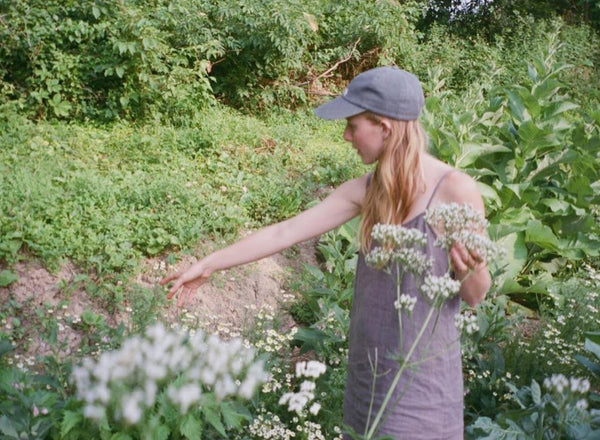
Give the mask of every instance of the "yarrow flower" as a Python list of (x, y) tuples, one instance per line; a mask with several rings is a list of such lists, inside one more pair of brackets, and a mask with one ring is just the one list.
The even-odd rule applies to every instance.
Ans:
[(400, 311), (405, 309), (409, 314), (413, 311), (417, 301), (417, 297), (405, 294), (402, 294), (394, 303), (395, 308)]
[(425, 219), (429, 225), (433, 227), (438, 233), (436, 244), (444, 249), (449, 250), (457, 242), (463, 244), (468, 251), (478, 254), (483, 259), (488, 262), (498, 260), (504, 254), (504, 250), (498, 246), (486, 236), (484, 235), (484, 231), (488, 229), (489, 223), (482, 214), (474, 209), (468, 204), (460, 205), (456, 203), (440, 204), (432, 209), (427, 211), (425, 215)]
[(423, 283), (419, 288), (421, 292), (427, 299), (433, 303), (439, 301), (444, 301), (456, 295), (460, 289), (461, 283), (458, 281), (451, 278), (450, 274), (447, 273), (442, 276), (428, 275), (424, 278)]
[(462, 314), (458, 313), (460, 314), (455, 315), (455, 325), (459, 331), (464, 331), (468, 334), (472, 334), (478, 331), (479, 329), (477, 318), (476, 314)]
[[(299, 392), (288, 392), (281, 396), (279, 400), (279, 405), (287, 405), (288, 411), (295, 412), (300, 415), (309, 403), (313, 401), (315, 397), (314, 392), (317, 384), (312, 380), (304, 380), (300, 385)], [(296, 364), (296, 378), (308, 378), (315, 379), (321, 376), (326, 370), (326, 365), (317, 361), (312, 360), (307, 362), (303, 361)], [(310, 412), (314, 414), (319, 412), (320, 404), (314, 402), (310, 408)]]
[(406, 228), (400, 225), (382, 224), (380, 223), (373, 226), (371, 234), (372, 238), (378, 242), (382, 246), (387, 248), (419, 246), (425, 246), (427, 242), (426, 236), (419, 230), (412, 228)]
[(246, 399), (251, 398), (256, 388), (268, 378), (261, 361), (255, 361), (253, 349), (246, 347), (240, 339), (225, 341), (214, 335), (206, 336), (201, 330), (192, 334), (185, 332), (167, 331), (161, 323), (146, 329), (145, 335), (134, 336), (124, 341), (121, 349), (104, 353), (95, 361), (87, 357), (80, 366), (74, 367), (72, 377), (77, 389), (77, 395), (85, 403), (84, 416), (98, 421), (105, 417), (112, 417), (118, 421), (122, 420), (132, 426), (143, 421), (145, 411), (154, 407), (158, 395), (164, 390), (168, 399), (184, 414), (199, 402), (204, 391), (212, 391), (218, 400), (231, 396), (239, 396)]
[(586, 394), (590, 388), (590, 383), (587, 379), (583, 379), (574, 377), (568, 378), (562, 374), (553, 374), (552, 376), (544, 380), (544, 387), (550, 391), (562, 394), (565, 392), (570, 392), (576, 394)]
[(303, 361), (296, 363), (296, 378), (304, 377), (317, 378), (321, 376), (326, 370), (326, 365), (318, 361), (311, 360), (307, 362)]

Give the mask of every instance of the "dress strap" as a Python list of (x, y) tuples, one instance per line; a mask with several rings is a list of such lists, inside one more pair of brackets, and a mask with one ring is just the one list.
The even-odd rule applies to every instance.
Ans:
[(452, 173), (456, 171), (457, 170), (452, 169), (447, 171), (440, 177), (440, 178), (436, 184), (426, 206), (426, 209), (428, 209), (440, 185), (445, 178), (447, 176)]

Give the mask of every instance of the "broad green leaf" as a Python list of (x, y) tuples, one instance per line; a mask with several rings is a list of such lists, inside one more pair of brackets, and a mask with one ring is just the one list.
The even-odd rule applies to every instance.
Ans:
[(508, 99), (508, 104), (511, 111), (511, 115), (518, 123), (522, 123), (525, 121), (530, 119), (529, 115), (526, 111), (523, 101), (519, 94), (514, 91), (507, 91)]
[(19, 277), (14, 273), (8, 270), (2, 270), (0, 273), (0, 287), (6, 287), (15, 282), (18, 281)]
[(549, 118), (569, 111), (577, 109), (580, 107), (578, 104), (568, 101), (562, 101), (560, 102), (555, 102), (550, 105), (545, 111), (545, 117)]
[(586, 332), (585, 335), (586, 339), (588, 339), (596, 344), (600, 345), (600, 332)]
[(504, 271), (502, 278), (509, 280), (515, 278), (521, 271), (527, 261), (528, 251), (525, 242), (525, 233), (521, 232), (509, 234), (496, 240), (496, 244), (506, 251), (506, 260), (500, 264), (504, 263)]
[(585, 349), (590, 352), (593, 353), (600, 361), (600, 343), (594, 342), (596, 341), (591, 340), (589, 336), (587, 336), (585, 342)]
[(532, 380), (531, 387), (531, 393), (533, 401), (536, 405), (540, 404), (541, 400), (541, 389), (538, 383), (534, 380)]
[(251, 419), (246, 409), (242, 407), (238, 407), (226, 402), (220, 405), (222, 417), (225, 424), (228, 428), (232, 428), (239, 429), (244, 421)]
[(20, 437), (15, 428), (12, 424), (11, 421), (5, 416), (3, 414), (0, 418), (0, 432), (5, 435), (9, 438), (19, 439)]
[(521, 96), (523, 104), (529, 114), (533, 118), (537, 118), (540, 113), (541, 109), (540, 105), (538, 101), (528, 90), (524, 89), (519, 89), (519, 95)]
[(520, 199), (525, 191), (529, 189), (530, 185), (528, 182), (522, 182), (524, 183), (512, 184), (508, 183), (503, 186), (507, 188), (509, 189)]
[(503, 145), (482, 144), (468, 142), (462, 144), (461, 152), (456, 159), (455, 165), (459, 168), (464, 169), (471, 165), (479, 158), (491, 154), (501, 152), (510, 153), (511, 149)]
[(551, 211), (555, 212), (559, 212), (563, 213), (568, 211), (568, 210), (571, 205), (563, 200), (558, 199), (554, 198), (555, 199), (544, 199), (540, 201), (540, 203), (548, 207)]
[(590, 371), (595, 376), (600, 378), (600, 363), (591, 361), (590, 359), (581, 355), (575, 355), (574, 357), (577, 362), (578, 362)]
[(498, 194), (494, 188), (480, 181), (476, 181), (477, 186), (483, 198), (488, 206), (493, 205), (497, 207), (501, 207), (502, 205), (501, 200)]
[(525, 237), (525, 242), (533, 243), (545, 249), (549, 249), (556, 252), (559, 248), (559, 241), (551, 229), (547, 226), (543, 224), (538, 220), (530, 220), (527, 225)]

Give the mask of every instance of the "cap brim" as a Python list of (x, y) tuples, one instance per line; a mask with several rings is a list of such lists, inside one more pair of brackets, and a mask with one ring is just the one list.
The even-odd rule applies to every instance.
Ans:
[(365, 112), (365, 109), (351, 103), (341, 96), (340, 96), (318, 107), (314, 111), (315, 115), (324, 119), (343, 119)]

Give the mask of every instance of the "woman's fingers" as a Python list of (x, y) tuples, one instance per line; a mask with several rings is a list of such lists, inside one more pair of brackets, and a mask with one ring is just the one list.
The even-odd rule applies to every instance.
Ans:
[(162, 285), (164, 285), (172, 281), (177, 278), (179, 278), (182, 274), (182, 272), (175, 272), (170, 274), (164, 278), (159, 282)]
[(458, 275), (460, 275), (459, 279), (461, 279), (470, 272), (478, 269), (485, 263), (481, 256), (477, 253), (471, 252), (464, 247), (461, 243), (455, 242), (450, 251), (450, 256), (453, 268)]

